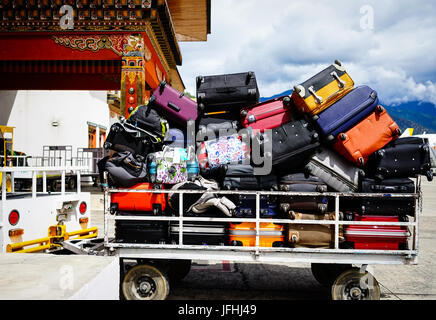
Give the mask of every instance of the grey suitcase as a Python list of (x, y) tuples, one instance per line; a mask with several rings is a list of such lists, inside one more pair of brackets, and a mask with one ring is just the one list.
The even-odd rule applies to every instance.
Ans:
[(355, 166), (330, 149), (323, 148), (311, 158), (305, 168), (306, 173), (311, 174), (320, 178), (331, 188), (339, 192), (357, 192), (359, 187), (359, 179), (364, 176), (364, 171)]

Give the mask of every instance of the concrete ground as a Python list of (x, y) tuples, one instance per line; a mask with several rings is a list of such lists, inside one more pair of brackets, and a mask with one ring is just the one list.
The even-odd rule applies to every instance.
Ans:
[[(191, 271), (183, 281), (171, 286), (170, 300), (231, 300), (235, 299), (244, 300), (254, 299), (269, 300), (303, 299), (316, 300), (330, 300), (330, 290), (323, 287), (313, 278), (309, 264), (265, 264), (243, 263), (216, 263), (205, 261), (194, 261)], [(370, 270), (381, 285), (381, 300), (429, 300), (436, 299), (436, 235), (436, 182), (427, 182), (424, 177), (422, 184), (423, 190), (423, 212), (420, 217), (419, 230), (419, 256), (418, 265), (397, 265), (389, 266), (385, 265), (369, 266)], [(103, 236), (103, 227), (102, 194), (93, 192), (92, 197), (93, 212), (92, 213), (93, 225), (99, 227), (99, 234)], [(109, 225), (109, 235), (113, 235), (113, 224)]]
[(21, 253), (5, 253), (0, 255), (0, 296), (0, 300), (54, 300), (81, 299), (115, 300), (119, 298), (119, 264), (118, 259), (111, 257), (104, 257), (73, 255), (56, 255)]

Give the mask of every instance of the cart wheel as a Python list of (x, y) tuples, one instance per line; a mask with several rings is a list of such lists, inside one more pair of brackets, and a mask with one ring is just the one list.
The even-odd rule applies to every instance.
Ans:
[(67, 184), (67, 186), (69, 190), (73, 190), (76, 189), (77, 182), (76, 184), (76, 179), (72, 178), (69, 178)]
[(123, 295), (126, 300), (165, 300), (169, 293), (169, 282), (166, 274), (154, 266), (143, 264), (139, 264), (128, 271), (122, 282), (122, 291)]
[(359, 269), (353, 267), (353, 269), (346, 271), (339, 275), (335, 282), (333, 283), (331, 293), (333, 300), (380, 300), (380, 289), (379, 285), (377, 281), (370, 273), (366, 272), (362, 273)]
[(170, 283), (175, 283), (179, 282), (186, 277), (189, 273), (191, 268), (191, 264), (192, 264), (191, 260), (172, 260), (169, 265), (168, 276)]
[(346, 264), (328, 264), (316, 263), (312, 263), (311, 268), (312, 274), (317, 281), (322, 285), (326, 287), (330, 287), (335, 281), (339, 275), (345, 271), (350, 269), (352, 265)]

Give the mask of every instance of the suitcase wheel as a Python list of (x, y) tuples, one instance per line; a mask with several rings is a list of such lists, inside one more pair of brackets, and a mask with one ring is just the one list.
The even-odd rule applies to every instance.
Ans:
[(432, 181), (433, 179), (433, 175), (431, 171), (427, 171), (426, 174), (427, 179), (428, 181)]
[(242, 242), (240, 241), (232, 240), (234, 241), (231, 241), (230, 245), (233, 246), (243, 246)]
[(360, 169), (358, 173), (358, 174), (360, 178), (364, 178), (366, 175), (365, 171), (361, 169)]
[(291, 101), (290, 97), (287, 96), (283, 98), (283, 102), (284, 106), (288, 107), (289, 105), (290, 107)]
[(376, 111), (377, 113), (381, 113), (385, 110), (384, 109), (383, 107), (379, 105), (379, 106), (376, 107)]
[(319, 116), (318, 115), (314, 115), (312, 118), (313, 121), (315, 121), (319, 120)]
[(342, 66), (342, 64), (339, 60), (335, 60), (334, 63), (340, 66)]
[(284, 243), (281, 241), (276, 241), (278, 242), (274, 242), (272, 246), (273, 247), (284, 247)]
[(335, 138), (333, 135), (330, 135), (326, 137), (326, 142), (329, 143), (333, 142)]
[(347, 139), (347, 135), (343, 133), (340, 134), (340, 138), (343, 142), (344, 141)]
[(295, 92), (301, 96), (301, 91), (302, 91), (300, 87), (296, 86), (293, 87), (294, 91)]
[(358, 160), (358, 164), (361, 166), (363, 166), (365, 163), (363, 156), (362, 158), (361, 156)]
[(204, 111), (205, 107), (206, 106), (202, 103), (200, 103), (198, 104), (198, 108), (200, 111)]
[(247, 110), (242, 110), (241, 113), (241, 117), (245, 118), (246, 117), (248, 113)]

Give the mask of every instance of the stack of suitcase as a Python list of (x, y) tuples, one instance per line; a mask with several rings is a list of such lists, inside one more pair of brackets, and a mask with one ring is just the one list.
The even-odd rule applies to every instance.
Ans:
[[(382, 193), (384, 198), (341, 198), (339, 219), (358, 221), (405, 221), (416, 212), (414, 198), (388, 197), (393, 193), (415, 193), (415, 185), (411, 178), (421, 174), (432, 180), (428, 141), (415, 137), (398, 139), (402, 131), (380, 104), (377, 91), (365, 85), (355, 87), (353, 80), (338, 60), (332, 65), (295, 87), (291, 96), (283, 96), (260, 103), (255, 72), (197, 77), (197, 102), (163, 82), (156, 88), (147, 105), (139, 107), (136, 115), (113, 126), (104, 146), (117, 152), (128, 151), (145, 159), (147, 174), (145, 179), (131, 188), (169, 188), (178, 183), (200, 176), (217, 181), (222, 190), (235, 190), (229, 198), (236, 206), (232, 217), (248, 219), (243, 223), (183, 223), (184, 244), (252, 246), (256, 242), (255, 222), (247, 222), (258, 214), (262, 218), (282, 218), (294, 220), (335, 220), (334, 200), (321, 194), (328, 191), (350, 193)], [(334, 243), (334, 226), (323, 224), (287, 224), (261, 223), (260, 246), (321, 247), (332, 247)], [(385, 229), (371, 226), (345, 225), (339, 229), (341, 246), (345, 248), (386, 249), (403, 249), (407, 247), (407, 227)], [(149, 196), (125, 193), (124, 197), (113, 193), (111, 210), (120, 215), (128, 213), (142, 215), (178, 214), (165, 205), (166, 198), (162, 193)], [(150, 231), (150, 240), (145, 236), (135, 241), (179, 243), (180, 223), (158, 223), (147, 225), (142, 223), (143, 235)], [(260, 210), (256, 213), (256, 196), (240, 192), (246, 190), (304, 192), (304, 196), (276, 196), (260, 195)], [(126, 241), (128, 233), (138, 234), (136, 224), (117, 224), (119, 239)], [(265, 162), (271, 160), (272, 170), (260, 175), (255, 150), (259, 151)], [(219, 216), (219, 212), (212, 210), (201, 216)], [(165, 237), (156, 235), (157, 231), (165, 233)], [(150, 119), (151, 125), (140, 119)], [(196, 156), (192, 159), (192, 147)]]

